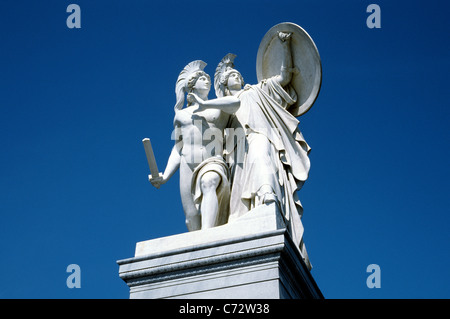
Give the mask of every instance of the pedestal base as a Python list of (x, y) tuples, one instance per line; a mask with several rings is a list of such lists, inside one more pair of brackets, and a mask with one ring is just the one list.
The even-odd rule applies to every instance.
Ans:
[(228, 224), (210, 229), (180, 234), (137, 243), (135, 257), (118, 261), (120, 277), (130, 286), (130, 298), (188, 298), (237, 299), (324, 298), (303, 261), (299, 251), (294, 245), (286, 231), (283, 220), (275, 204), (267, 206), (261, 206), (251, 211), (242, 217)]

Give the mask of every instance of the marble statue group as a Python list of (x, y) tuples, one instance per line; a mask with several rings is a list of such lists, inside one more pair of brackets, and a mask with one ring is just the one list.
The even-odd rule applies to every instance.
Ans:
[[(257, 62), (258, 83), (254, 85), (245, 84), (243, 76), (234, 65), (236, 56), (230, 52), (218, 63), (213, 80), (204, 70), (206, 63), (198, 59), (186, 65), (180, 73), (175, 85), (176, 99), (174, 110), (174, 132), (172, 137), (175, 141), (164, 172), (149, 175), (149, 181), (157, 188), (164, 184), (179, 170), (181, 199), (188, 231), (193, 231), (210, 228), (230, 223), (260, 205), (276, 204), (285, 221), (288, 232), (304, 257), (307, 256), (303, 241), (303, 228), (301, 220), (303, 210), (298, 193), (307, 179), (310, 170), (309, 147), (300, 130), (298, 117), (308, 111), (317, 97), (321, 82), (321, 68), (319, 55), (313, 41), (303, 29), (292, 23), (282, 23), (270, 29), (263, 39), (259, 48)], [(217, 98), (208, 99), (208, 95), (213, 84)]]

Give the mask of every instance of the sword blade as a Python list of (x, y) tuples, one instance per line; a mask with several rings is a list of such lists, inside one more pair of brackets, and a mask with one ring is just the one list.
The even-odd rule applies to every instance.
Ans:
[(151, 174), (151, 180), (160, 176), (156, 161), (154, 155), (150, 140), (149, 138), (145, 138), (142, 140), (144, 147), (149, 167)]

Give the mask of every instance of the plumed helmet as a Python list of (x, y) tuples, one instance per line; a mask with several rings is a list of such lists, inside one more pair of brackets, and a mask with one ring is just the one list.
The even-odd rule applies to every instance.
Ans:
[(190, 80), (195, 77), (199, 74), (205, 74), (203, 70), (206, 66), (208, 64), (200, 60), (196, 60), (191, 62), (187, 65), (184, 68), (180, 73), (177, 80), (175, 90), (176, 94), (176, 98), (175, 111), (182, 109), (184, 103), (185, 95), (189, 90), (189, 85), (193, 85)]
[(236, 54), (228, 53), (219, 63), (216, 69), (214, 78), (214, 82), (215, 92), (217, 97), (221, 97), (226, 96), (227, 89), (226, 85), (228, 80), (229, 75), (234, 72), (239, 74), (243, 84), (243, 79), (241, 73), (234, 68), (234, 59), (236, 58)]

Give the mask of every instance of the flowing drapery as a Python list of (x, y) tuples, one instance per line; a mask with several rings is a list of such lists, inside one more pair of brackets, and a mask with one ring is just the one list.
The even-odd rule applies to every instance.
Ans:
[(294, 90), (289, 87), (283, 88), (274, 77), (260, 82), (256, 85), (246, 87), (237, 95), (241, 102), (241, 106), (232, 118), (229, 127), (242, 130), (246, 133), (240, 136), (230, 134), (227, 139), (238, 139), (234, 142), (227, 142), (226, 156), (232, 170), (232, 182), (230, 206), (230, 221), (241, 216), (260, 204), (264, 194), (259, 193), (262, 186), (267, 185), (271, 186), (277, 198), (289, 232), (293, 240), (298, 246), (307, 265), (310, 266), (303, 240), (303, 226), (301, 220), (303, 209), (297, 193), (308, 177), (310, 166), (308, 154), (310, 149), (298, 127), (299, 122), (288, 110), (289, 106), (295, 103), (297, 96)]

